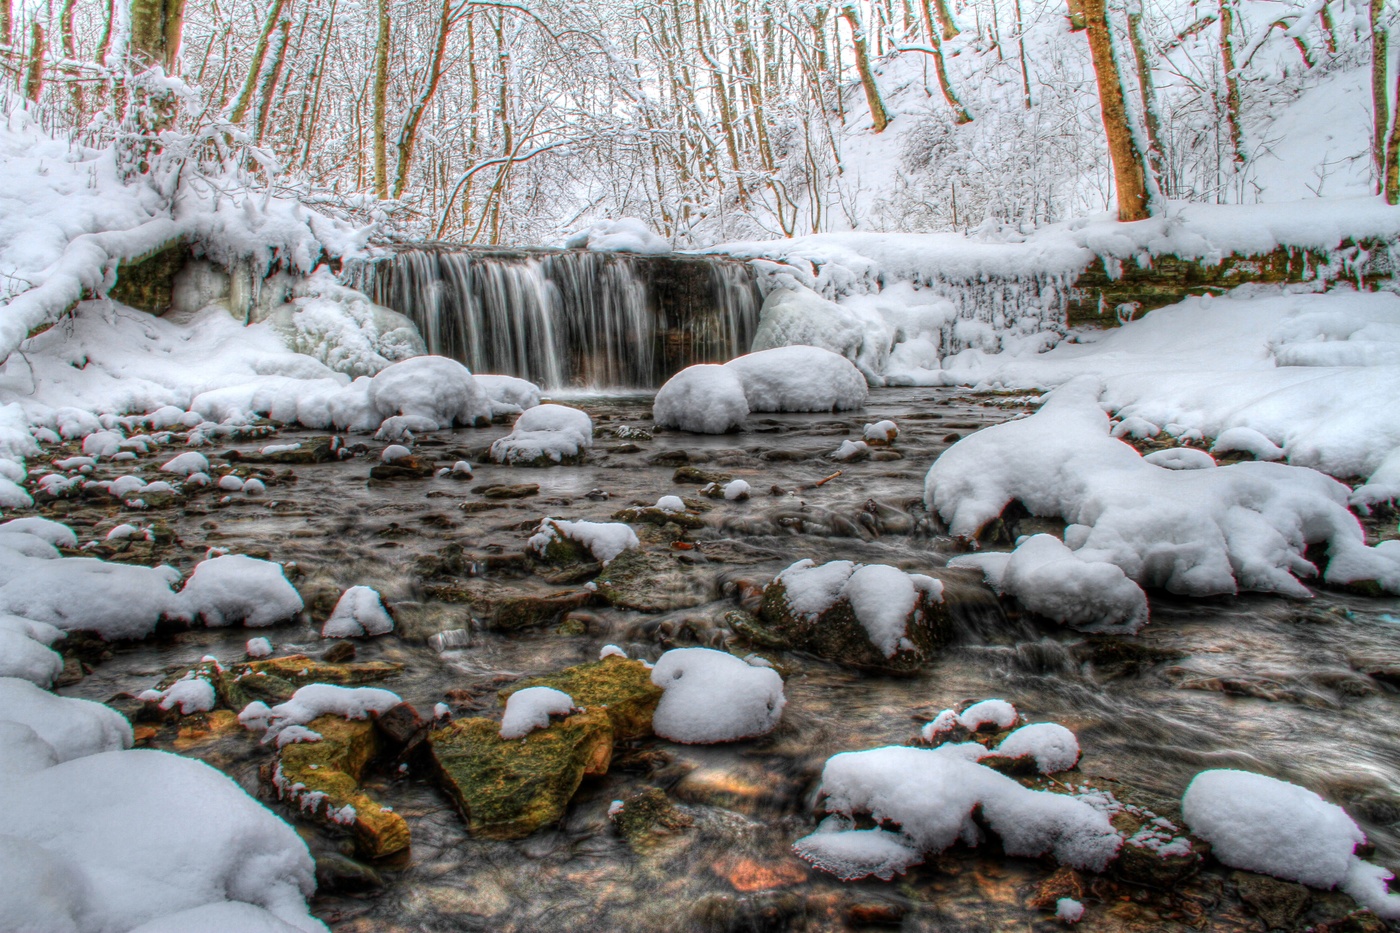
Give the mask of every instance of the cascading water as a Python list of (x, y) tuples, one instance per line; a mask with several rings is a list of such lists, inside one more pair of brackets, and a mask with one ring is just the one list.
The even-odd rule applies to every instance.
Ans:
[(550, 390), (576, 386), (654, 388), (679, 369), (697, 362), (724, 362), (749, 351), (761, 303), (753, 274), (746, 263), (706, 257), (645, 256), (572, 250), (490, 251), (443, 246), (403, 249), (388, 257), (359, 264), (347, 272), (355, 287), (416, 322), (431, 353), (459, 359), (474, 372), (506, 374), (528, 379)]

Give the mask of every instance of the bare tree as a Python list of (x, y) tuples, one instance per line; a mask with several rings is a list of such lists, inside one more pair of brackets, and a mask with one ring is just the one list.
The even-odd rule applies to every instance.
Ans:
[(1118, 204), (1119, 221), (1134, 221), (1147, 218), (1151, 213), (1151, 204), (1148, 192), (1147, 168), (1133, 133), (1123, 91), (1121, 72), (1116, 59), (1112, 34), (1104, 0), (1069, 0), (1071, 15), (1076, 25), (1086, 31), (1098, 87), (1100, 110), (1111, 159)]

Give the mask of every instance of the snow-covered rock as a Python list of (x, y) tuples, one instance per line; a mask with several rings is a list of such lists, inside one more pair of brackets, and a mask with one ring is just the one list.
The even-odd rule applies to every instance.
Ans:
[(898, 832), (839, 829), (811, 834), (793, 845), (797, 855), (847, 881), (873, 874), (886, 878), (959, 841), (974, 845), (982, 838), (979, 822), (998, 836), (1007, 855), (1033, 858), (1051, 854), (1060, 864), (1084, 870), (1101, 871), (1118, 853), (1122, 840), (1104, 813), (1074, 797), (1026, 788), (1010, 778), (966, 758), (954, 748), (925, 749), (888, 747), (833, 755), (824, 768), (820, 788), (827, 811), (849, 819), (862, 815), (899, 826)]
[(1076, 737), (1072, 731), (1057, 723), (1034, 723), (1018, 728), (1001, 741), (991, 753), (997, 756), (1013, 759), (1031, 758), (1041, 774), (1053, 774), (1074, 768), (1080, 759), (1080, 748)]
[(431, 420), (440, 428), (488, 424), (492, 414), (491, 403), (467, 368), (454, 360), (436, 356), (420, 356), (396, 363), (380, 371), (368, 381), (366, 399), (381, 422), (394, 416), (411, 416)]
[(304, 726), (322, 715), (333, 714), (349, 719), (366, 719), (373, 713), (382, 713), (402, 702), (398, 695), (388, 690), (366, 687), (348, 687), (317, 683), (298, 688), (289, 700), (270, 708), (260, 701), (251, 702), (239, 715), (240, 720), (247, 728), (267, 730), (267, 740), (274, 738), (283, 730), (292, 726)]
[(622, 218), (614, 220), (602, 220), (567, 237), (564, 243), (564, 248), (583, 248), (596, 251), (611, 252), (626, 252), (650, 255), (666, 254), (672, 252), (670, 244), (651, 230), (645, 221), (635, 218)]
[(1338, 584), (1371, 579), (1392, 592), (1400, 592), (1400, 566), (1365, 544), (1362, 528), (1346, 507), (1351, 490), (1319, 471), (1275, 463), (1248, 462), (1201, 470), (1167, 470), (1146, 462), (1131, 447), (1110, 437), (1108, 419), (1098, 402), (1099, 384), (1091, 378), (1062, 385), (1030, 418), (987, 428), (956, 443), (942, 454), (927, 474), (924, 501), (947, 521), (953, 535), (973, 536), (1013, 501), (1020, 501), (1033, 515), (1058, 516), (1071, 523), (1065, 544), (1083, 560), (1113, 563), (1138, 585), (1196, 596), (1251, 590), (1297, 596), (1310, 595), (1298, 578), (1317, 573), (1303, 555), (1311, 544), (1326, 544), (1329, 557), (1324, 579)]
[(923, 727), (921, 735), (925, 741), (932, 742), (960, 727), (971, 734), (991, 725), (995, 730), (1007, 730), (1013, 728), (1021, 719), (1013, 704), (1001, 699), (993, 698), (972, 703), (961, 714), (952, 709), (943, 710), (930, 722)]
[(786, 703), (782, 678), (771, 668), (752, 665), (725, 652), (704, 648), (683, 648), (666, 651), (654, 666), (650, 680), (664, 691), (653, 718), (653, 730), (661, 737), (688, 744), (705, 744), (734, 741), (764, 735), (776, 727)]
[(475, 378), (478, 385), (486, 395), (492, 406), (493, 415), (506, 415), (517, 414), (541, 404), (541, 390), (539, 386), (524, 379), (505, 375), (483, 374), (476, 374)]
[(1214, 856), (1226, 865), (1327, 889), (1339, 887), (1378, 915), (1389, 920), (1400, 919), (1400, 894), (1388, 893), (1386, 883), (1392, 876), (1387, 870), (1357, 858), (1355, 848), (1367, 841), (1364, 833), (1342, 808), (1326, 801), (1308, 789), (1264, 775), (1234, 770), (1212, 770), (1199, 773), (1187, 788), (1182, 803), (1184, 819), (1192, 832), (1211, 844)]
[(321, 632), (322, 638), (342, 638), (383, 635), (393, 630), (394, 626), (393, 620), (384, 606), (379, 593), (371, 587), (361, 585), (351, 587), (342, 594), (330, 616), (324, 624)]
[(624, 523), (614, 522), (564, 521), (546, 517), (541, 523), (538, 530), (527, 542), (527, 550), (543, 557), (547, 556), (551, 542), (562, 539), (582, 545), (599, 563), (606, 564), (625, 550), (639, 546), (639, 541), (633, 529)]
[(574, 460), (582, 456), (584, 451), (592, 446), (593, 428), (591, 418), (580, 409), (554, 404), (543, 404), (527, 409), (517, 418), (511, 433), (495, 441), (490, 448), (491, 459), (499, 463), (515, 465), (542, 465)]
[(878, 315), (857, 306), (838, 304), (824, 298), (808, 288), (798, 285), (793, 288), (778, 288), (769, 293), (764, 302), (752, 345), (754, 351), (799, 345), (817, 347), (839, 354), (856, 365), (870, 385), (883, 386), (890, 341), (884, 321)]
[(0, 719), (21, 724), (28, 727), (53, 748), (60, 762), (111, 750), (129, 748), (133, 741), (132, 729), (125, 717), (103, 704), (81, 699), (57, 696), (25, 680), (5, 677), (0, 679)]
[(261, 636), (248, 640), (245, 645), (245, 651), (248, 657), (256, 660), (268, 657), (272, 654), (274, 649), (270, 640), (265, 637)]
[(338, 284), (328, 271), (321, 270), (295, 284), (291, 301), (272, 309), (265, 322), (280, 335), (291, 350), (310, 356), (335, 371), (355, 377), (376, 374), (394, 363), (426, 354), (426, 346), (412, 321), (399, 313), (373, 303), (362, 293)]
[(201, 618), (207, 626), (218, 627), (241, 622), (250, 627), (261, 627), (287, 620), (303, 609), (303, 600), (287, 579), (280, 564), (241, 555), (222, 555), (200, 562), (178, 596), (187, 616)]
[(852, 363), (838, 354), (817, 347), (787, 346), (745, 354), (723, 365), (737, 375), (743, 384), (746, 399), (751, 412), (822, 412), (855, 409), (864, 406), (869, 392), (866, 380)]
[(737, 373), (723, 365), (699, 364), (684, 369), (669, 379), (656, 394), (652, 414), (657, 425), (697, 433), (720, 434), (741, 428), (750, 411), (743, 383)]
[(502, 739), (521, 739), (531, 731), (549, 727), (550, 715), (567, 716), (574, 708), (574, 701), (568, 694), (553, 688), (538, 686), (516, 691), (509, 696), (499, 732)]

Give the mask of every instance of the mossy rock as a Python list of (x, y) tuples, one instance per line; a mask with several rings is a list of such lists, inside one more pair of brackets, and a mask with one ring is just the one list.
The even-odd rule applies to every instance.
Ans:
[(316, 683), (322, 683), (346, 686), (359, 686), (380, 681), (401, 673), (403, 664), (379, 661), (337, 664), (314, 660), (304, 655), (291, 655), (283, 657), (235, 665), (223, 671), (214, 682), (220, 702), (232, 710), (240, 710), (250, 702), (260, 700), (271, 705), (285, 701), (300, 687)]
[(547, 542), (542, 553), (532, 548), (526, 550), (526, 560), (536, 572), (551, 582), (563, 584), (576, 583), (593, 577), (601, 570), (601, 564), (583, 544), (567, 536), (556, 528), (554, 534)]
[(673, 555), (649, 552), (633, 547), (614, 558), (595, 580), (598, 595), (613, 606), (647, 612), (662, 612), (701, 605), (714, 599), (712, 580), (689, 564), (683, 563)]
[(673, 482), (679, 484), (690, 484), (704, 486), (712, 484), (724, 485), (732, 481), (733, 477), (726, 473), (703, 470), (692, 466), (686, 465), (677, 468), (673, 475)]
[(228, 459), (249, 463), (292, 464), (315, 464), (335, 461), (339, 459), (332, 445), (332, 437), (325, 436), (300, 441), (295, 449), (266, 453), (260, 451), (248, 452), (233, 452), (239, 455)]
[(634, 846), (645, 845), (660, 836), (672, 834), (690, 827), (694, 821), (692, 817), (675, 806), (660, 788), (648, 787), (643, 790), (626, 796), (620, 801), (621, 807), (612, 812), (613, 822), (623, 836)]
[(595, 708), (576, 713), (544, 729), (536, 729), (520, 739), (501, 739), (497, 721), (479, 718), (459, 720), (429, 734), (428, 742), (439, 781), (457, 806), (473, 835), (502, 840), (520, 839), (545, 826), (559, 822), (584, 777), (604, 775), (610, 765), (614, 735), (611, 720), (605, 710)]
[(769, 645), (775, 639), (794, 649), (808, 652), (848, 667), (895, 675), (912, 675), (934, 657), (951, 636), (952, 622), (946, 601), (934, 601), (924, 590), (916, 590), (916, 602), (905, 624), (905, 637), (912, 647), (901, 647), (889, 658), (872, 643), (865, 628), (857, 617), (848, 599), (838, 598), (829, 609), (810, 618), (793, 611), (788, 602), (786, 586), (777, 579), (765, 588), (758, 616)]
[(325, 823), (349, 828), (355, 839), (357, 851), (365, 857), (378, 858), (409, 848), (410, 840), (409, 826), (400, 815), (384, 808), (364, 793), (359, 782), (367, 765), (380, 752), (380, 740), (373, 722), (366, 720), (349, 721), (330, 714), (315, 720), (307, 727), (323, 736), (319, 742), (289, 744), (280, 750), (273, 783), (279, 795), (300, 805), (302, 811)]
[(568, 668), (549, 674), (524, 680), (499, 692), (503, 705), (511, 694), (528, 687), (551, 687), (569, 695), (576, 706), (607, 711), (617, 741), (643, 738), (652, 735), (652, 719), (663, 691), (652, 682), (650, 669), (640, 661), (611, 656), (599, 661)]
[(703, 527), (704, 523), (701, 516), (691, 511), (677, 512), (660, 509), (654, 506), (640, 508), (628, 508), (620, 510), (612, 516), (613, 520), (633, 524), (648, 524), (662, 526), (673, 524), (685, 529), (692, 530)]

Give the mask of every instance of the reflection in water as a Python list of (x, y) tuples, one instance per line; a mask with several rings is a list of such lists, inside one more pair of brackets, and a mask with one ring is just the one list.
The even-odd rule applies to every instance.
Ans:
[[(691, 748), (656, 741), (621, 750), (608, 776), (584, 783), (561, 825), (512, 844), (472, 839), (443, 795), (416, 773), (372, 777), (369, 791), (404, 815), (413, 832), (408, 856), (379, 867), (387, 885), (377, 896), (323, 892), (315, 906), (337, 931), (813, 930), (903, 925), (904, 930), (1037, 930), (1048, 915), (1025, 906), (1052, 866), (965, 850), (939, 857), (894, 882), (842, 884), (808, 870), (787, 847), (814, 827), (814, 786), (830, 754), (908, 741), (937, 710), (971, 698), (1005, 697), (1032, 720), (1057, 720), (1079, 733), (1087, 779), (1173, 800), (1199, 769), (1245, 767), (1303, 783), (1348, 808), (1377, 846), (1376, 861), (1396, 867), (1400, 857), (1400, 721), (1394, 685), (1360, 671), (1400, 668), (1399, 601), (1324, 593), (1308, 605), (1269, 596), (1186, 601), (1155, 594), (1152, 623), (1134, 640), (1083, 636), (1010, 615), (979, 586), (958, 582), (948, 589), (958, 608), (959, 640), (916, 678), (891, 679), (855, 674), (805, 656), (773, 655), (787, 682), (788, 705), (781, 728), (759, 742)], [(649, 398), (582, 399), (601, 431), (588, 465), (536, 471), (480, 466), (472, 483), (439, 480), (368, 486), (366, 461), (294, 467), (296, 482), (271, 487), (267, 498), (187, 511), (170, 519), (187, 563), (212, 545), (296, 561), (307, 602), (325, 612), (341, 589), (357, 583), (377, 587), (397, 613), (399, 634), (359, 644), (359, 658), (403, 661), (408, 671), (387, 685), (424, 711), (450, 696), (460, 712), (492, 708), (501, 683), (597, 658), (599, 647), (612, 641), (650, 660), (672, 645), (724, 642), (723, 613), (793, 560), (848, 558), (921, 570), (938, 569), (955, 550), (919, 505), (924, 471), (949, 439), (1015, 413), (949, 390), (882, 390), (855, 416), (794, 415), (752, 420), (749, 433), (719, 437), (660, 434), (651, 440), (608, 436), (617, 426), (649, 427)], [(671, 476), (681, 461), (748, 479), (756, 494), (748, 503), (715, 502), (691, 552), (710, 602), (655, 615), (591, 607), (579, 616), (584, 634), (564, 635), (547, 628), (509, 635), (484, 629), (468, 602), (447, 601), (411, 573), (414, 559), (457, 543), (474, 558), (476, 574), (461, 584), (531, 592), (555, 589), (514, 561), (542, 516), (606, 520), (616, 509), (679, 491)], [(1096, 888), (1083, 929), (1258, 929), (1214, 871), (1182, 895)], [(238, 660), (247, 631), (203, 630), (123, 649), (67, 693), (100, 699), (138, 690), (208, 652)], [(610, 802), (652, 785), (665, 789), (692, 819), (691, 827), (632, 844), (611, 828)], [(269, 755), (244, 734), (219, 737), (186, 731), (176, 746), (217, 764), (266, 800), (257, 775)], [(837, 469), (823, 457), (870, 420), (897, 420), (903, 459), (840, 465), (843, 475), (817, 489), (809, 485)], [(506, 427), (424, 436), (418, 450), (445, 462), (474, 454)], [(539, 482), (537, 496), (489, 503), (470, 489), (495, 482)], [(310, 625), (269, 631), (280, 652), (323, 649)], [(326, 853), (337, 843), (312, 831), (313, 846)]]

